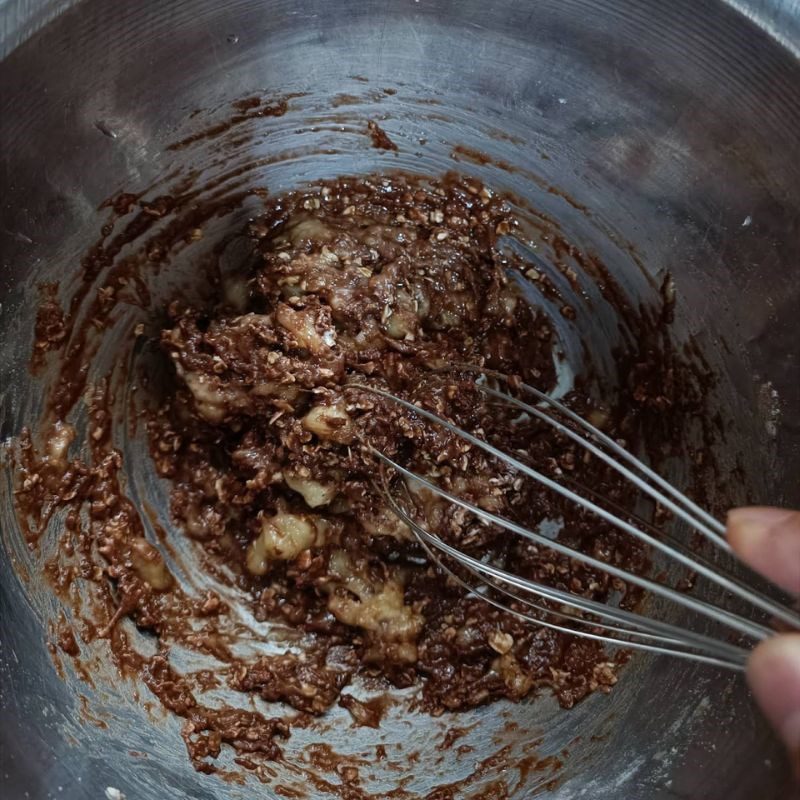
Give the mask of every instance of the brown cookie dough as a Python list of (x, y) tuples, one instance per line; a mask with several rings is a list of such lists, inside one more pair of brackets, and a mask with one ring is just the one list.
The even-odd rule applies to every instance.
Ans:
[[(508, 204), (473, 180), (420, 181), (398, 176), (337, 181), (271, 201), (268, 212), (249, 226), (259, 252), (253, 272), (222, 284), (215, 307), (194, 310), (173, 302), (161, 346), (174, 365), (176, 383), (151, 426), (154, 459), (161, 474), (172, 479), (172, 511), (183, 530), (234, 568), (261, 618), (282, 620), (315, 636), (318, 648), (345, 645), (356, 655), (361, 670), (386, 677), (400, 687), (422, 681), (424, 706), (433, 712), (471, 707), (498, 697), (521, 699), (542, 685), (552, 686), (564, 706), (616, 682), (615, 666), (599, 645), (529, 625), (473, 598), (430, 563), (408, 527), (394, 515), (376, 483), (378, 464), (369, 446), (401, 460), (482, 508), (534, 527), (546, 519), (563, 519), (565, 541), (638, 570), (647, 566), (642, 550), (607, 527), (552, 497), (453, 434), (354, 384), (389, 389), (471, 430), (482, 430), (497, 446), (524, 453), (542, 468), (569, 473), (599, 490), (626, 491), (619, 481), (593, 463), (588, 469), (571, 442), (512, 410), (491, 404), (473, 386), (474, 376), (457, 365), (485, 366), (548, 389), (555, 382), (554, 335), (547, 317), (522, 299), (508, 271), (526, 266), (511, 263), (493, 247), (497, 235), (515, 226)], [(413, 498), (428, 527), (468, 552), (513, 566), (513, 571), (600, 601), (624, 584), (488, 525), (423, 490)], [(267, 662), (245, 673), (240, 686), (285, 699), (300, 709), (319, 712), (334, 702), (344, 683), (339, 674), (308, 663), (307, 698), (291, 689), (298, 666)], [(629, 591), (623, 602), (631, 607), (639, 596)]]

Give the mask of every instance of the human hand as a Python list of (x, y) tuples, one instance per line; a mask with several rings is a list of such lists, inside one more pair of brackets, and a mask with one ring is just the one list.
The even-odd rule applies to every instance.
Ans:
[[(727, 521), (727, 534), (729, 542), (738, 556), (751, 567), (794, 595), (800, 596), (800, 511), (766, 507), (748, 507), (730, 511)], [(788, 633), (775, 636), (758, 645), (750, 657), (747, 673), (748, 681), (759, 705), (786, 745), (796, 772), (800, 778), (800, 633)]]

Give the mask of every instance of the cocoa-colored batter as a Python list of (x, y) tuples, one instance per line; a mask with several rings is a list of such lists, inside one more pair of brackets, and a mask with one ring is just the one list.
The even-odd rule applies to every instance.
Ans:
[[(115, 405), (105, 382), (86, 387), (87, 365), (71, 369), (72, 345), (52, 391), (41, 447), (27, 431), (16, 449), (19, 517), (33, 547), (57, 510), (66, 514), (59, 552), (47, 569), (57, 593), (66, 600), (77, 578), (93, 588), (97, 618), (81, 630), (81, 641), (108, 638), (121, 672), (139, 675), (164, 706), (184, 720), (183, 735), (195, 768), (211, 772), (223, 743), (235, 748), (240, 765), (254, 770), (276, 756), (293, 723), (247, 710), (206, 707), (200, 691), (221, 680), (234, 689), (291, 705), (306, 719), (339, 703), (362, 725), (377, 726), (385, 704), (365, 703), (342, 691), (358, 673), (401, 687), (419, 685), (418, 705), (435, 715), (504, 698), (518, 700), (548, 686), (565, 707), (614, 684), (625, 654), (609, 656), (599, 644), (530, 625), (469, 594), (430, 560), (411, 532), (391, 511), (382, 490), (373, 446), (480, 506), (533, 528), (547, 520), (561, 522), (560, 540), (633, 571), (647, 571), (647, 555), (634, 541), (543, 490), (446, 431), (361, 387), (388, 388), (550, 471), (625, 505), (631, 490), (615, 475), (577, 451), (570, 441), (505, 407), (490, 404), (473, 386), (474, 374), (458, 366), (483, 366), (549, 390), (556, 382), (557, 343), (548, 317), (521, 298), (512, 275), (516, 270), (539, 281), (546, 296), (557, 297), (545, 277), (496, 249), (497, 237), (516, 227), (508, 202), (474, 180), (452, 175), (434, 181), (396, 175), (339, 180), (267, 200), (266, 212), (249, 225), (255, 259), (248, 271), (213, 283), (214, 300), (200, 308), (175, 299), (164, 312), (160, 349), (171, 376), (166, 383), (143, 385), (155, 408), (147, 424), (156, 472), (171, 482), (171, 511), (178, 528), (207, 552), (209, 568), (232, 570), (242, 598), (258, 619), (281, 622), (305, 635), (306, 650), (245, 660), (232, 654), (226, 638), (227, 604), (211, 591), (199, 599), (186, 593), (146, 531), (120, 477), (125, 466), (111, 434)], [(525, 576), (601, 601), (613, 596), (625, 607), (634, 607), (641, 596), (622, 582), (478, 521), (425, 492), (415, 491), (411, 501), (420, 520), (449, 542)], [(614, 408), (593, 409), (577, 387), (569, 401), (612, 435), (636, 436), (639, 413), (665, 408), (659, 358), (639, 354)], [(87, 338), (61, 311), (49, 286), (37, 323), (36, 363), (70, 337)], [(148, 201), (124, 194), (110, 205), (121, 217), (139, 208), (126, 230), (145, 230), (178, 202), (169, 195)], [(169, 647), (177, 642), (229, 665), (216, 675), (181, 675), (170, 662)], [(82, 396), (88, 410), (88, 459), (68, 457), (76, 431), (66, 418)], [(127, 618), (159, 639), (158, 654), (145, 657), (135, 650), (119, 621)], [(100, 244), (83, 264), (88, 281), (112, 258)], [(171, 233), (185, 239), (212, 209), (193, 210), (186, 230), (172, 222)], [(98, 294), (91, 320), (102, 336), (103, 320), (114, 304)], [(79, 647), (75, 637), (60, 635), (61, 651), (72, 655)], [(159, 240), (146, 254), (157, 262), (170, 247)]]
[[(638, 570), (645, 564), (642, 551), (603, 525), (560, 502), (452, 434), (355, 385), (369, 385), (393, 391), (472, 430), (483, 430), (495, 443), (606, 492), (624, 492), (623, 485), (575, 452), (575, 445), (509, 409), (490, 404), (474, 389), (472, 373), (441, 368), (462, 364), (485, 366), (549, 389), (555, 381), (554, 336), (547, 318), (522, 300), (508, 271), (525, 265), (511, 265), (493, 246), (498, 234), (514, 228), (508, 205), (476, 182), (462, 179), (425, 182), (396, 177), (338, 181), (279, 199), (249, 229), (258, 243), (259, 261), (246, 279), (221, 286), (216, 307), (197, 310), (173, 303), (161, 346), (174, 364), (176, 381), (151, 429), (154, 457), (160, 474), (173, 480), (172, 511), (182, 529), (236, 569), (259, 617), (284, 621), (314, 635), (314, 661), (265, 660), (242, 671), (240, 687), (318, 714), (334, 703), (345, 681), (340, 670), (325, 666), (325, 649), (345, 644), (357, 657), (360, 670), (382, 675), (400, 687), (422, 682), (422, 704), (433, 713), (471, 707), (498, 697), (522, 698), (539, 686), (550, 685), (564, 706), (616, 681), (616, 666), (598, 645), (527, 625), (471, 596), (429, 562), (410, 530), (393, 514), (375, 482), (379, 466), (369, 446), (401, 460), (484, 508), (534, 527), (545, 519), (564, 518), (563, 540)], [(415, 498), (429, 527), (467, 551), (512, 565), (515, 572), (604, 601), (613, 587), (608, 577), (483, 524), (457, 508), (423, 492)]]

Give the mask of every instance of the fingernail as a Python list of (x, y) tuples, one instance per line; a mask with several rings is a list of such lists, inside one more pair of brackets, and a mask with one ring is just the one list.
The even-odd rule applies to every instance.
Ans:
[(765, 715), (784, 742), (796, 767), (800, 769), (800, 634), (788, 634), (774, 637), (759, 645), (752, 654), (748, 668), (748, 679), (754, 695)]
[(729, 528), (738, 528), (741, 532), (749, 537), (759, 537), (774, 529), (782, 527), (782, 523), (790, 519), (796, 513), (783, 508), (765, 507), (744, 507), (732, 510), (728, 513), (727, 522)]

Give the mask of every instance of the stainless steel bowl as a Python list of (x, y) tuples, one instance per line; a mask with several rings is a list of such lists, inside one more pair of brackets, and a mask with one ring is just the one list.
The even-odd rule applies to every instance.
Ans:
[[(514, 193), (557, 222), (569, 240), (599, 256), (632, 299), (647, 301), (670, 272), (678, 291), (673, 336), (702, 353), (717, 381), (711, 397), (726, 425), (716, 450), (724, 471), (718, 501), (800, 502), (800, 344), (796, 314), (800, 304), (800, 19), (795, 2), (612, 0), (393, 0), (230, 0), (31, 2), (0, 3), (2, 112), (0, 116), (2, 202), (0, 296), (0, 422), (5, 442), (38, 417), (42, 387), (28, 369), (39, 282), (58, 281), (67, 294), (83, 253), (96, 238), (105, 215), (97, 207), (112, 194), (151, 187), (176, 169), (197, 168), (206, 183), (229, 172), (221, 188), (264, 186), (275, 192), (317, 178), (398, 168), (427, 174), (457, 168)], [(379, 731), (356, 728), (339, 708), (319, 727), (294, 734), (270, 784), (233, 785), (192, 771), (174, 719), (151, 716), (97, 648), (94, 688), (82, 682), (67, 662), (60, 678), (46, 646), (47, 624), (59, 607), (22, 542), (12, 505), (12, 472), (5, 468), (0, 483), (0, 563), (2, 711), (0, 789), (8, 798), (102, 798), (110, 786), (133, 798), (276, 797), (294, 783), (310, 743), (324, 741), (343, 754), (364, 754), (384, 741), (393, 757), (364, 768), (364, 791), (382, 798), (401, 783), (409, 797), (428, 797), (435, 787), (451, 785), (451, 797), (661, 798), (785, 798), (790, 792), (785, 757), (751, 703), (741, 677), (663, 659), (636, 656), (610, 697), (596, 695), (565, 713), (548, 696), (523, 705), (498, 704), (440, 721), (395, 708)], [(241, 225), (254, 207), (249, 200), (209, 223), (204, 245), (177, 254), (149, 283), (155, 300), (195, 288), (193, 265), (206, 243)], [(256, 119), (176, 151), (166, 146), (229, 117), (231, 99), (297, 93), (284, 117)], [(473, 727), (461, 741), (475, 749), (461, 754), (437, 749), (446, 727)], [(397, 154), (372, 148), (364, 126), (375, 118), (400, 148)], [(160, 514), (169, 527), (163, 492), (148, 483), (146, 458), (133, 459), (145, 473), (130, 480), (162, 500)], [(93, 368), (113, 368), (121, 339), (111, 336)], [(132, 309), (120, 322), (119, 335), (137, 321), (152, 322), (150, 311)], [(530, 767), (549, 755), (564, 761), (556, 776)], [(595, 329), (613, 341), (613, 319), (600, 319)], [(419, 759), (405, 768), (390, 767), (410, 752)], [(329, 796), (317, 786), (308, 796)]]

